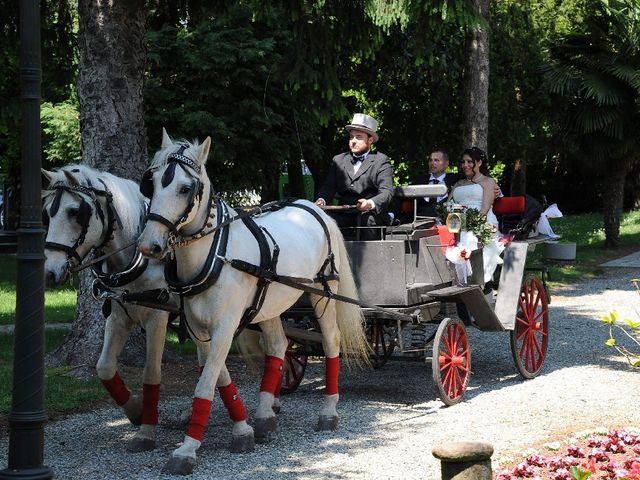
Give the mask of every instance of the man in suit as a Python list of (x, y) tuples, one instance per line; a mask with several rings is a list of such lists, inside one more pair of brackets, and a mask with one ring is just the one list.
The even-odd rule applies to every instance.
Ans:
[[(377, 121), (370, 116), (360, 113), (354, 115), (352, 122), (345, 127), (349, 133), (349, 152), (342, 153), (333, 157), (329, 172), (322, 187), (319, 191), (316, 205), (325, 206), (336, 197), (341, 205), (354, 205), (353, 211), (329, 212), (341, 228), (360, 226), (385, 226), (390, 224), (389, 208), (393, 197), (393, 171), (388, 157), (383, 153), (371, 151), (371, 147), (379, 138), (377, 132)], [(380, 239), (379, 229), (370, 228), (360, 231), (360, 239), (367, 240)]]
[(450, 173), (446, 173), (449, 163), (449, 156), (446, 150), (442, 149), (436, 149), (431, 153), (428, 161), (430, 173), (428, 177), (424, 176), (417, 178), (415, 184), (445, 184), (448, 190), (447, 194), (436, 198), (430, 198), (426, 197), (418, 201), (418, 215), (425, 216), (436, 216), (436, 212), (435, 208), (437, 204), (446, 201), (449, 193), (452, 187), (460, 178), (459, 174)]

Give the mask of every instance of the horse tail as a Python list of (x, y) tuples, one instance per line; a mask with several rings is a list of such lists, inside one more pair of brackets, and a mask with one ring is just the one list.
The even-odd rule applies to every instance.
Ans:
[(261, 333), (258, 331), (245, 329), (235, 338), (234, 343), (238, 351), (245, 361), (250, 371), (257, 373), (262, 369), (265, 353), (261, 341)]
[[(359, 306), (341, 301), (336, 301), (336, 318), (340, 335), (340, 345), (346, 365), (370, 365), (369, 355), (371, 350), (366, 338), (365, 327), (365, 321)], [(339, 263), (339, 271), (338, 294), (347, 297), (358, 300), (359, 298), (343, 236), (336, 224), (332, 222), (332, 230), (331, 235), (338, 247)]]

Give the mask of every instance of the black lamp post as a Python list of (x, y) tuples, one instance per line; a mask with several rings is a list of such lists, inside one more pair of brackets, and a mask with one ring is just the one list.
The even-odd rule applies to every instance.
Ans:
[(54, 474), (50, 468), (43, 466), (44, 426), (46, 419), (44, 408), (44, 259), (43, 232), (41, 214), (41, 145), (40, 100), (41, 71), (40, 12), (38, 0), (20, 0), (21, 77), (23, 114), (22, 133), (21, 210), (18, 234), (17, 265), (17, 289), (12, 408), (9, 418), (10, 427), (8, 468), (0, 472), (0, 479), (52, 479)]

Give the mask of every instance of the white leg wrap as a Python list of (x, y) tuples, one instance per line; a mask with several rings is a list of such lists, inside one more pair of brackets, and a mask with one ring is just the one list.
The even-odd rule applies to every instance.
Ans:
[(272, 406), (274, 402), (274, 395), (270, 393), (266, 392), (260, 392), (259, 397), (259, 403), (258, 407), (256, 411), (256, 418), (267, 418), (275, 416), (275, 414), (273, 411)]
[(186, 435), (183, 444), (172, 453), (172, 456), (183, 457), (187, 457), (195, 459), (197, 450), (200, 446), (201, 442)]
[(243, 421), (235, 422), (232, 429), (232, 434), (234, 437), (238, 436), (242, 436), (253, 435), (253, 429), (244, 419)]
[(321, 416), (337, 416), (337, 411), (336, 407), (339, 399), (339, 394), (332, 395), (325, 395), (324, 401), (320, 413)]

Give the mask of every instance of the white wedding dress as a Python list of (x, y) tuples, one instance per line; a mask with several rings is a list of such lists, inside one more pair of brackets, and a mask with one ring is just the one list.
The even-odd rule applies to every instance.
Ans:
[[(483, 193), (483, 187), (479, 184), (471, 184), (456, 187), (453, 191), (452, 196), (454, 203), (481, 211), (482, 207)], [(496, 234), (489, 245), (483, 245), (483, 257), (484, 281), (487, 282), (491, 280), (497, 265), (502, 263), (500, 256), (505, 246), (499, 242), (500, 234), (496, 229)], [(486, 217), (487, 222), (492, 224), (498, 227), (498, 220), (490, 207)]]
[[(475, 184), (459, 186), (454, 189), (453, 196), (454, 203), (462, 205), (468, 208), (472, 208), (480, 211), (482, 210), (483, 192), (482, 185), (473, 183)], [(490, 207), (486, 217), (488, 222), (494, 225), (498, 226), (498, 220)]]

